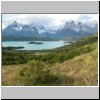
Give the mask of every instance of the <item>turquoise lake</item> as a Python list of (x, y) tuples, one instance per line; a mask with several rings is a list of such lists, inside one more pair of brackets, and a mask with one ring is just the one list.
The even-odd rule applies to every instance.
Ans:
[(33, 41), (36, 42), (40, 42), (44, 44), (29, 44), (29, 42), (34, 42), (32, 41), (3, 41), (2, 44), (3, 47), (9, 47), (7, 46), (16, 47), (25, 47), (21, 49), (17, 49), (20, 50), (43, 50), (52, 49), (66, 45), (70, 44), (68, 43), (63, 43), (66, 41)]

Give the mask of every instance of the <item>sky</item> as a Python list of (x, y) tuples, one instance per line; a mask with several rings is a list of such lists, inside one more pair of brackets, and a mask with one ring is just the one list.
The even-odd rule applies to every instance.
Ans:
[(92, 21), (98, 21), (98, 14), (2, 14), (2, 29), (3, 29), (15, 21), (19, 22), (17, 23), (28, 24), (33, 23), (37, 25), (42, 25), (46, 28), (49, 29), (53, 28), (51, 29), (56, 29), (65, 23), (65, 22), (75, 20), (73, 21), (78, 22), (80, 21), (84, 23), (86, 23)]

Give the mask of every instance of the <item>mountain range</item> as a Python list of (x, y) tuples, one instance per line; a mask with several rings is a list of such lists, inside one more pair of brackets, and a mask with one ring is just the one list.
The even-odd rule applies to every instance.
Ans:
[(98, 26), (97, 22), (94, 21), (90, 23), (86, 24), (87, 23), (78, 22), (76, 23), (75, 21), (71, 21), (65, 22), (66, 23), (57, 29), (55, 30), (50, 29), (52, 30), (48, 30), (42, 25), (35, 25), (34, 23), (28, 24), (23, 24), (19, 23), (16, 21), (13, 22), (13, 23), (9, 25), (4, 29), (2, 31), (2, 40), (5, 41), (25, 41), (23, 40), (28, 41), (37, 40), (41, 41), (39, 40), (67, 40), (81, 38), (92, 35), (94, 33), (98, 31)]

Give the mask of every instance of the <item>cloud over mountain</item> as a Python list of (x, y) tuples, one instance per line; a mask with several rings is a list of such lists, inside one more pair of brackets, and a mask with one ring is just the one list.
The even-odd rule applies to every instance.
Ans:
[(86, 22), (87, 22), (87, 20), (91, 22), (91, 21), (96, 20), (94, 21), (98, 21), (98, 14), (2, 14), (2, 27), (3, 29), (9, 25), (16, 20), (18, 23), (27, 24), (29, 24), (33, 22), (38, 25), (42, 25), (45, 26), (46, 29), (52, 29), (50, 28), (56, 29), (64, 24), (65, 24), (66, 21), (70, 21), (73, 20), (77, 22), (77, 21)]

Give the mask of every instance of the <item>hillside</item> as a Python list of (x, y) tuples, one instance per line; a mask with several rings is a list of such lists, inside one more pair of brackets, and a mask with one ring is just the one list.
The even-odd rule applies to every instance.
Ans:
[[(67, 46), (63, 46), (63, 47), (52, 50), (39, 51), (33, 51), (29, 52), (25, 51), (21, 52), (17, 51), (8, 51), (10, 52), (3, 51), (2, 53), (3, 57), (2, 64), (3, 64), (2, 69), (2, 85), (8, 85), (12, 86), (14, 85), (36, 86), (97, 86), (98, 84), (98, 33), (95, 34), (90, 37), (86, 38), (85, 38), (82, 40), (80, 40)], [(38, 52), (38, 56), (36, 53)], [(16, 57), (14, 56), (16, 53)]]

